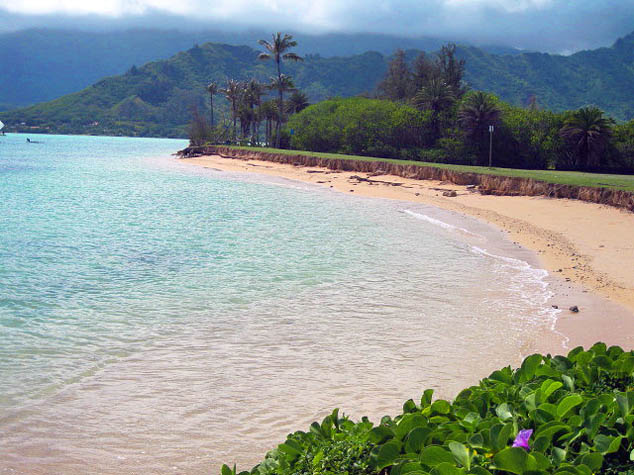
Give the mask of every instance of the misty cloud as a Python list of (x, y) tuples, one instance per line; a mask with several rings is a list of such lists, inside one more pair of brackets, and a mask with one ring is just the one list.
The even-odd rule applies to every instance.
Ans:
[(283, 0), (178, 0), (103, 0), (94, 3), (82, 0), (0, 0), (0, 32), (29, 27), (80, 27), (84, 29), (107, 29), (127, 27), (216, 28), (224, 30), (289, 30), (306, 33), (359, 32), (415, 37), (434, 37), (481, 44), (497, 44), (544, 51), (572, 51), (611, 44), (618, 37), (630, 33), (634, 27), (634, 2), (629, 0), (352, 0), (344, 2), (331, 0), (314, 0), (307, 2)]

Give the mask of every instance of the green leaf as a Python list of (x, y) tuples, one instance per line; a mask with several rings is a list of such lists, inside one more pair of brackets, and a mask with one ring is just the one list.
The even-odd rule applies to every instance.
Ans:
[(423, 427), (415, 427), (408, 435), (406, 441), (405, 447), (405, 451), (409, 453), (419, 453), (421, 449), (432, 430), (431, 428)]
[(312, 463), (313, 467), (317, 467), (321, 461), (324, 455), (323, 450), (320, 450), (315, 456)]
[(566, 458), (566, 454), (567, 454), (566, 450), (563, 449), (558, 447), (554, 447), (556, 448), (553, 448), (553, 458), (556, 464), (561, 464)]
[(527, 357), (523, 362), (520, 369), (521, 373), (520, 381), (527, 381), (533, 378), (536, 370), (543, 358), (543, 356), (538, 354), (534, 354)]
[(453, 455), (457, 463), (458, 463), (464, 467), (468, 470), (470, 470), (471, 464), (472, 455), (467, 447), (461, 443), (453, 441), (448, 443), (449, 448)]
[(501, 451), (494, 456), (494, 461), (497, 468), (503, 470), (516, 474), (521, 475), (530, 470), (537, 470), (537, 463), (534, 457), (528, 455), (524, 449), (517, 447), (510, 447)]
[(376, 444), (380, 444), (388, 440), (393, 438), (395, 434), (390, 428), (381, 425), (376, 427), (369, 431), (366, 436), (366, 440), (371, 443)]
[(557, 415), (559, 419), (563, 418), (569, 411), (583, 402), (583, 398), (577, 394), (573, 394), (568, 396), (561, 400), (557, 406)]
[(419, 459), (421, 463), (430, 467), (434, 467), (444, 462), (454, 463), (454, 458), (452, 453), (441, 446), (435, 445), (430, 445), (422, 449)]
[(505, 421), (513, 417), (513, 415), (509, 408), (508, 403), (504, 403), (499, 405), (496, 409), (496, 413), (501, 420)]
[(432, 389), (429, 389), (425, 390), (421, 398), (421, 407), (423, 408), (427, 407), (431, 405), (432, 398), (434, 390)]
[(601, 469), (603, 464), (603, 455), (598, 453), (594, 452), (592, 453), (588, 453), (583, 455), (580, 459), (580, 463), (586, 465), (592, 472), (597, 471)]
[(291, 445), (287, 443), (285, 443), (277, 446), (278, 449), (288, 455), (293, 459), (295, 458), (302, 453), (301, 450), (299, 450)]
[(435, 412), (439, 414), (449, 414), (451, 407), (449, 403), (447, 401), (443, 400), (436, 400), (433, 404), (432, 402), (431, 408), (432, 412)]
[(228, 466), (225, 464), (223, 464), (221, 470), (221, 475), (234, 475), (235, 472)]
[(403, 413), (411, 413), (417, 411), (417, 407), (413, 400), (411, 399), (410, 399), (404, 403), (403, 408)]
[(461, 475), (465, 473), (462, 469), (457, 468), (453, 463), (449, 463), (445, 462), (445, 463), (440, 464), (433, 469), (432, 472), (433, 475)]
[(475, 468), (474, 466), (470, 472), (470, 474), (477, 475), (492, 475), (491, 472), (481, 467), (476, 466)]
[(620, 436), (616, 437), (612, 437), (600, 434), (594, 438), (595, 446), (595, 450), (605, 455), (606, 454), (617, 452), (621, 444), (623, 437)]
[(566, 387), (569, 391), (573, 392), (575, 391), (575, 387), (574, 380), (573, 378), (569, 376), (564, 374), (563, 376), (562, 374), (562, 379)]
[(626, 417), (634, 408), (634, 392), (630, 391), (625, 393), (619, 394), (616, 395), (616, 400), (622, 417)]
[(543, 402), (546, 402), (553, 392), (562, 387), (563, 383), (559, 381), (555, 381), (548, 379), (543, 382), (540, 389), (541, 391)]
[(405, 414), (399, 422), (394, 432), (396, 437), (402, 441), (408, 433), (413, 429), (417, 427), (422, 427), (426, 426), (426, 419), (420, 414)]
[(394, 464), (395, 461), (399, 455), (401, 446), (397, 441), (391, 440), (380, 447), (377, 455), (375, 464), (377, 469), (381, 470), (386, 467)]

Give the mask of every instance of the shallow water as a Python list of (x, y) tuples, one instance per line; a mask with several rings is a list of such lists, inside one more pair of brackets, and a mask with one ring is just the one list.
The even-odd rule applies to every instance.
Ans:
[(336, 407), (355, 417), (395, 414), (407, 398), (417, 399), (425, 388), (434, 388), (446, 398), (502, 365), (516, 364), (544, 338), (558, 338), (550, 332), (555, 315), (546, 303), (550, 294), (544, 272), (530, 266), (492, 231), (479, 223), (433, 208), (399, 202), (359, 198), (280, 179), (228, 174), (182, 164), (169, 155), (184, 145), (183, 141), (92, 137), (38, 136), (42, 144), (26, 144), (24, 134), (0, 137), (0, 445), (2, 470), (32, 473), (215, 473), (223, 461), (247, 469), (292, 431), (304, 428)]

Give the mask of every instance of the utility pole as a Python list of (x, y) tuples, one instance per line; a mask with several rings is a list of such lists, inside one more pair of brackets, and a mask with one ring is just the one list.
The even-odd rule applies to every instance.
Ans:
[(489, 125), (490, 142), (489, 153), (489, 168), (492, 168), (492, 138), (494, 130), (494, 126), (493, 125)]

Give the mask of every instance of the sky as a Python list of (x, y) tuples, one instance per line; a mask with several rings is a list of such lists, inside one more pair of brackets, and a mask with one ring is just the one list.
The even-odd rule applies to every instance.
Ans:
[(334, 32), (356, 33), (360, 32), (415, 37), (430, 37), (481, 44), (496, 44), (539, 51), (565, 53), (611, 45), (616, 39), (634, 31), (634, 0), (312, 0), (303, 2), (294, 0), (0, 0), (0, 32), (33, 27), (75, 28), (96, 30), (137, 27), (206, 28), (233, 30), (291, 31), (316, 34)]

